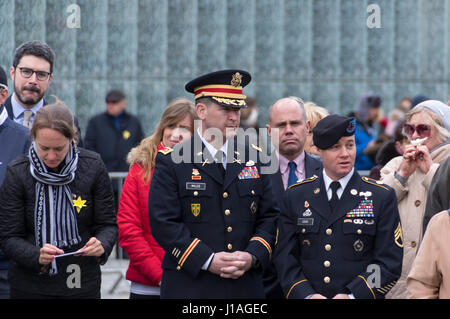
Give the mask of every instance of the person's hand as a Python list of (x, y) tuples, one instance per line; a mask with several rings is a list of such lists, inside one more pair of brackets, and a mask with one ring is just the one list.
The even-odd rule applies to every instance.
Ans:
[(54, 259), (56, 255), (59, 255), (64, 253), (64, 251), (52, 245), (47, 243), (40, 249), (39, 264), (43, 265), (47, 265), (51, 263)]
[(252, 264), (252, 256), (250, 253), (242, 251), (236, 251), (231, 254), (230, 259), (230, 265), (222, 268), (220, 276), (224, 278), (229, 278), (236, 279), (240, 277), (247, 271), (251, 268)]
[(232, 253), (224, 252), (215, 253), (208, 270), (209, 271), (224, 278), (236, 279), (243, 275), (247, 270), (251, 268), (252, 260), (252, 256), (247, 252), (237, 251)]
[(315, 294), (311, 295), (308, 299), (327, 299), (326, 297), (320, 294)]
[(92, 256), (99, 257), (103, 255), (105, 251), (101, 243), (97, 238), (93, 237), (91, 237), (84, 247), (80, 249), (84, 252), (80, 255), (83, 256)]
[(403, 160), (400, 165), (397, 171), (398, 174), (402, 177), (406, 179), (409, 178), (410, 175), (414, 173), (418, 166), (418, 161), (416, 161), (416, 159), (417, 147), (412, 145), (407, 145), (403, 154)]
[(221, 274), (221, 270), (222, 268), (230, 266), (230, 260), (235, 260), (233, 259), (235, 258), (231, 257), (232, 253), (224, 252), (219, 252), (214, 254), (213, 258), (207, 270), (214, 274), (219, 275)]
[(416, 156), (416, 160), (419, 168), (424, 174), (428, 173), (428, 172), (430, 168), (433, 163), (431, 156), (427, 147), (423, 145), (421, 145), (417, 147)]
[(350, 299), (349, 295), (347, 294), (339, 294), (335, 295), (332, 299)]

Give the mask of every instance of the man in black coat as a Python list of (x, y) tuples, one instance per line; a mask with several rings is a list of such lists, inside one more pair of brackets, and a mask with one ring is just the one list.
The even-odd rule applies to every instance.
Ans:
[(126, 112), (125, 110), (127, 103), (126, 98), (123, 92), (118, 90), (110, 90), (105, 97), (106, 107), (106, 111), (93, 117), (89, 120), (84, 142), (86, 148), (99, 153), (107, 168), (108, 172), (119, 171), (128, 171), (129, 166), (126, 161), (127, 155), (132, 148), (139, 144), (144, 136), (139, 119), (135, 116)]
[(284, 209), (279, 218), (279, 236), (274, 262), (278, 271), (279, 279), (286, 298), (336, 299), (359, 298), (382, 299), (395, 284), (401, 273), (403, 253), (403, 239), (395, 192), (390, 187), (359, 175), (354, 168), (356, 149), (354, 137), (355, 127), (355, 119), (331, 115), (321, 120), (313, 130), (313, 142), (319, 149), (324, 168), (319, 175), (311, 177), (291, 186), (287, 192), (283, 205)]
[(222, 70), (202, 76), (188, 83), (185, 90), (195, 94), (197, 115), (201, 121), (201, 126), (190, 140), (175, 146), (173, 151), (158, 153), (149, 193), (149, 215), (152, 233), (157, 241), (166, 251), (162, 264), (163, 272), (161, 287), (161, 298), (265, 298), (262, 280), (262, 270), (269, 265), (275, 240), (275, 221), (278, 211), (275, 206), (270, 179), (265, 173), (258, 154), (263, 151), (258, 145), (239, 145), (235, 135), (239, 126), (240, 108), (246, 107), (242, 88), (250, 82), (250, 74), (241, 70)]
[[(269, 123), (266, 127), (275, 149), (271, 157), (271, 163), (278, 168), (275, 173), (270, 175), (274, 193), (278, 206), (282, 209), (281, 205), (285, 191), (288, 187), (297, 182), (311, 176), (318, 175), (322, 167), (321, 161), (305, 152), (304, 147), (307, 135), (310, 129), (310, 124), (307, 118), (303, 102), (300, 98), (292, 97), (287, 97), (279, 100), (274, 103), (270, 109), (269, 116)], [(264, 275), (264, 284), (267, 298), (272, 299), (280, 299), (284, 297), (277, 278), (277, 273), (273, 265), (267, 269)]]

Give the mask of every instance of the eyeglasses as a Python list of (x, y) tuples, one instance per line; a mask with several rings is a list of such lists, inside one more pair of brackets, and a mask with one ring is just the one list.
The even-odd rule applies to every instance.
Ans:
[(33, 73), (37, 74), (36, 75), (37, 80), (42, 81), (46, 81), (49, 77), (51, 73), (50, 72), (42, 71), (35, 71), (29, 68), (23, 67), (19, 67), (20, 72), (21, 74), (24, 78), (28, 78), (32, 77)]
[(406, 123), (403, 127), (403, 132), (410, 137), (416, 132), (421, 138), (428, 137), (430, 136), (431, 130), (431, 126), (429, 125), (424, 124), (420, 124), (416, 126), (415, 125)]

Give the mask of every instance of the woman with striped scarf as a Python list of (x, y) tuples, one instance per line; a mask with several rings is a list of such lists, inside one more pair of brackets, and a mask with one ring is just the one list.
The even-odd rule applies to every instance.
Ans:
[(117, 238), (117, 229), (111, 183), (105, 167), (98, 154), (77, 147), (73, 115), (65, 105), (58, 101), (54, 104), (45, 106), (37, 112), (31, 131), (32, 143), (28, 153), (19, 157), (8, 166), (4, 182), (0, 191), (0, 245), (11, 260), (9, 270), (9, 278), (11, 289), (10, 297), (24, 299), (59, 298), (100, 298), (100, 288), (101, 278), (100, 265), (105, 263)]

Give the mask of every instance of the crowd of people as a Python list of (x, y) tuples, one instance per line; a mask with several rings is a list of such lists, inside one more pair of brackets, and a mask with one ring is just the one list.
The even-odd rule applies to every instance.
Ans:
[[(17, 47), (9, 74), (14, 87), (10, 91), (6, 72), (0, 67), (0, 272), (0, 298), (20, 299), (100, 298), (101, 268), (117, 243), (130, 259), (126, 277), (130, 282), (130, 299), (175, 298), (267, 298), (271, 299), (450, 298), (450, 251), (445, 247), (450, 237), (449, 161), (450, 149), (450, 105), (421, 95), (403, 98), (385, 117), (382, 96), (372, 93), (363, 95), (356, 111), (343, 116), (295, 96), (280, 97), (268, 110), (268, 123), (264, 123), (270, 143), (264, 143), (260, 131), (258, 100), (244, 95), (244, 88), (251, 80), (251, 74), (243, 70), (222, 70), (202, 75), (188, 82), (185, 88), (195, 99), (177, 98), (166, 106), (152, 135), (145, 138), (139, 118), (126, 111), (127, 99), (123, 91), (114, 89), (105, 94), (105, 111), (89, 120), (84, 138), (77, 119), (63, 101), (48, 102), (43, 98), (53, 78), (54, 51), (45, 43), (32, 40)], [(108, 172), (128, 172), (121, 191), (112, 184)]]

